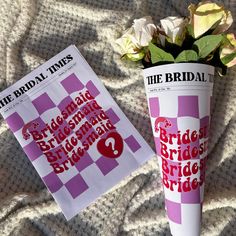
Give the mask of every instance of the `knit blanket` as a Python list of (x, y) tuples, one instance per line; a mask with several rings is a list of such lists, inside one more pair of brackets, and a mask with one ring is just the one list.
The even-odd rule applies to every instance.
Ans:
[[(0, 8), (0, 89), (4, 89), (71, 44), (75, 44), (104, 84), (126, 115), (154, 150), (154, 145), (146, 100), (142, 75), (142, 71), (132, 64), (121, 60), (114, 46), (114, 40), (121, 35), (123, 30), (131, 25), (133, 19), (148, 15), (152, 16), (155, 23), (166, 16), (175, 15), (187, 16), (187, 8), (191, 1), (170, 0), (72, 0), (1, 0)], [(156, 156), (113, 188), (68, 222), (66, 220), (32, 165), (2, 118), (0, 122), (0, 235), (35, 235), (67, 235), (110, 236), (119, 235), (123, 236), (144, 235), (170, 235), (168, 223), (164, 207), (164, 199)], [(209, 157), (207, 164), (207, 168), (205, 188), (205, 199), (203, 207), (202, 234), (211, 236), (218, 235), (235, 235), (236, 227), (236, 70), (231, 68), (225, 78), (215, 77), (210, 136)], [(231, 10), (236, 20), (236, 1), (232, 0), (223, 1), (227, 8)], [(236, 23), (230, 30), (236, 31)]]

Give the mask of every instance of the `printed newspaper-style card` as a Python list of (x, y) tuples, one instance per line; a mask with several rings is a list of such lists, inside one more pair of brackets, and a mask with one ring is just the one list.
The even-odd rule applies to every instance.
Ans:
[(126, 117), (110, 95), (96, 75), (75, 46), (70, 46), (5, 90), (0, 95), (0, 112), (4, 118), (47, 187), (62, 210), (67, 220), (71, 218), (122, 179), (149, 159), (155, 154)]

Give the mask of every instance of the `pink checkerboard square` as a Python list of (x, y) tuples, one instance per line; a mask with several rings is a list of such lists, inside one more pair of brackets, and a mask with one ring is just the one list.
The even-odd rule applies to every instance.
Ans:
[(86, 87), (90, 92), (93, 97), (97, 97), (100, 93), (100, 92), (97, 88), (92, 81), (89, 81), (86, 85)]
[(119, 164), (115, 159), (111, 159), (101, 156), (96, 162), (96, 164), (103, 174), (104, 175), (106, 175), (119, 165)]
[(141, 148), (141, 146), (138, 142), (134, 137), (133, 135), (130, 136), (125, 139), (125, 141), (126, 143), (132, 151), (134, 153)]
[(52, 193), (57, 192), (63, 185), (62, 181), (60, 179), (57, 174), (54, 173), (56, 172), (51, 172), (51, 173), (47, 175), (42, 178), (44, 181), (46, 185), (50, 191)]
[(109, 109), (105, 112), (106, 114), (110, 119), (114, 125), (120, 121), (120, 119), (118, 115), (116, 115), (116, 114), (112, 108)]
[(24, 147), (23, 148), (26, 154), (31, 161), (33, 161), (38, 158), (42, 155), (43, 155), (43, 153), (40, 149), (36, 142), (34, 141), (32, 141), (32, 142), (28, 144)]
[(80, 174), (78, 172), (78, 174), (68, 181), (65, 185), (65, 186), (73, 198), (75, 198), (82, 194), (85, 190), (86, 191), (89, 187), (84, 180)]
[(166, 199), (165, 202), (166, 209), (168, 217), (170, 220), (176, 223), (181, 224), (181, 203), (177, 203)]
[(198, 100), (198, 96), (179, 96), (178, 99), (178, 109), (179, 107), (178, 115), (179, 117), (184, 116), (188, 116), (198, 118), (199, 116), (199, 111), (198, 106), (199, 108)]
[(10, 116), (6, 118), (6, 121), (9, 127), (11, 128), (12, 132), (15, 132), (22, 128), (24, 126), (24, 122), (23, 120), (17, 112), (14, 112), (14, 113), (10, 115)]
[(68, 93), (69, 94), (82, 90), (84, 87), (83, 83), (79, 80), (75, 74), (74, 73), (72, 74), (62, 81), (61, 83), (65, 89)]
[(44, 93), (32, 101), (33, 104), (36, 109), (40, 115), (44, 112), (50, 109), (55, 107), (55, 105), (47, 93)]
[(75, 165), (79, 172), (81, 172), (82, 171), (90, 165), (94, 163), (93, 159), (91, 157), (88, 152), (80, 159), (80, 161), (75, 164)]
[(151, 107), (150, 112), (151, 117), (158, 117), (160, 112), (159, 111), (159, 101), (158, 97), (151, 97), (153, 98), (149, 98), (149, 106)]

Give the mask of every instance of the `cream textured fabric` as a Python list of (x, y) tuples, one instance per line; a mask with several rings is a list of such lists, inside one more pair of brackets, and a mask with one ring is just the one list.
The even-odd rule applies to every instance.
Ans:
[[(75, 44), (136, 128), (150, 144), (154, 148), (141, 70), (136, 68), (133, 64), (121, 61), (114, 47), (114, 40), (119, 37), (122, 31), (130, 25), (133, 19), (151, 14), (156, 22), (162, 18), (171, 15), (186, 15), (190, 1), (174, 0), (56, 0), (0, 0), (0, 86), (1, 90), (5, 88), (69, 45)], [(164, 199), (162, 191), (156, 158), (154, 158), (75, 217), (68, 223), (52, 198), (11, 132), (1, 118), (0, 133), (0, 235), (34, 236), (43, 235), (84, 235), (92, 236), (96, 235), (107, 236), (119, 235), (123, 236), (140, 235), (170, 235), (164, 208)], [(210, 152), (208, 163), (205, 199), (203, 210), (202, 235), (223, 235), (227, 236), (236, 235), (236, 80), (236, 70), (231, 69), (226, 79), (215, 78), (214, 99), (213, 101)], [(230, 8), (236, 20), (236, 1), (228, 0), (223, 3)], [(234, 23), (234, 33), (236, 28)]]

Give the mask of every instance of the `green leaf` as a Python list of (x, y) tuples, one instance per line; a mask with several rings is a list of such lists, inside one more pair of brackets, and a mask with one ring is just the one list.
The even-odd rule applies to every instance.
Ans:
[(185, 50), (183, 51), (179, 54), (175, 60), (176, 63), (182, 62), (197, 61), (198, 61), (199, 58), (197, 54), (194, 50)]
[(219, 46), (223, 38), (222, 35), (208, 35), (201, 38), (196, 41), (192, 44), (198, 48), (198, 54), (200, 58), (205, 58)]
[(226, 56), (222, 58), (221, 57), (221, 62), (225, 65), (226, 65), (236, 58), (236, 53), (232, 53), (232, 54)]
[(187, 32), (188, 32), (190, 36), (194, 37), (194, 35), (193, 26), (190, 24), (188, 24), (186, 28), (187, 28)]
[(150, 42), (148, 47), (150, 51), (151, 55), (151, 62), (154, 64), (160, 62), (174, 62), (174, 58), (171, 54), (166, 52), (160, 48), (156, 46), (152, 43), (151, 44)]

